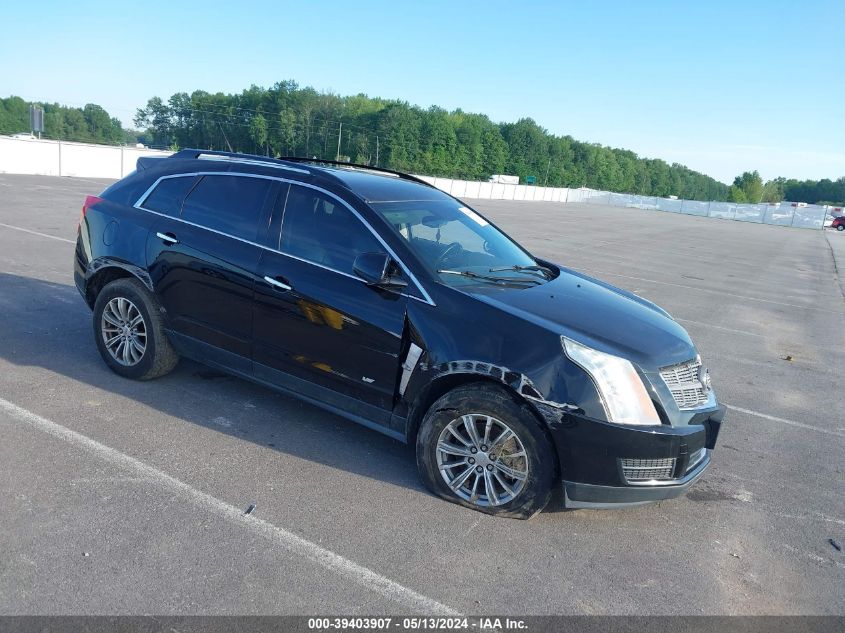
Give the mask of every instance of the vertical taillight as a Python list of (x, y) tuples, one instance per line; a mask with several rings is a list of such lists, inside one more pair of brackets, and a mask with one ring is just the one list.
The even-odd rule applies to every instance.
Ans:
[(85, 217), (88, 210), (93, 205), (103, 201), (103, 199), (97, 196), (88, 195), (85, 199), (84, 203), (82, 207), (81, 212), (78, 223), (78, 228), (80, 227), (82, 222)]

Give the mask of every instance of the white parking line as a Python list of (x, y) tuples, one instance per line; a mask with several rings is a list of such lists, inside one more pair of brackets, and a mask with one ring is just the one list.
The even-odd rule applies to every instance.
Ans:
[(761, 334), (725, 327), (703, 322), (678, 317), (674, 317), (676, 321), (694, 324), (721, 330), (756, 337), (765, 338), (765, 336)]
[(92, 179), (92, 178), (73, 176), (62, 176), (62, 182), (85, 182), (94, 184), (106, 187), (110, 185), (115, 182), (115, 179), (111, 178)]
[(71, 240), (35, 231), (21, 227), (16, 226), (7, 224), (0, 222), (0, 226), (11, 229), (35, 235), (51, 239), (68, 243), (75, 244), (75, 240)]
[(0, 397), (0, 410), (15, 419), (126, 470), (136, 475), (154, 482), (173, 493), (186, 497), (199, 506), (276, 543), (291, 553), (307, 559), (340, 576), (358, 583), (373, 592), (410, 608), (418, 613), (457, 616), (462, 615), (451, 608), (295, 534), (252, 515), (244, 515), (242, 510), (203, 492), (143, 462), (79, 433), (53, 422)]
[(840, 437), (845, 437), (845, 433), (839, 432), (834, 430), (822, 428), (770, 415), (763, 413), (724, 403), (728, 409), (769, 420), (796, 427), (814, 431), (825, 434)]
[(704, 288), (682, 284), (626, 275), (609, 271), (600, 270), (588, 268), (579, 268), (578, 270), (594, 275), (606, 275), (650, 283), (677, 287), (727, 296), (758, 302), (803, 309), (808, 310), (814, 310), (839, 314), (840, 310), (834, 310), (815, 306), (794, 304), (759, 298), (719, 290)]

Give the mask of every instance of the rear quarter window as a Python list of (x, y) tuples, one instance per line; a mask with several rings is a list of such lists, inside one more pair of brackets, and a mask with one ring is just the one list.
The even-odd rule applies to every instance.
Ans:
[(144, 208), (174, 217), (179, 217), (184, 199), (197, 180), (197, 176), (180, 176), (162, 179), (142, 204)]
[(192, 190), (182, 206), (182, 219), (189, 222), (239, 238), (253, 241), (257, 239), (259, 221), (273, 187), (273, 180), (229, 175), (206, 175)]

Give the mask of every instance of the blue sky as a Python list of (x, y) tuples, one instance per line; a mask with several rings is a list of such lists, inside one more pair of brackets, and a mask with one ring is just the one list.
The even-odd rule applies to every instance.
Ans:
[(35, 4), (11, 3), (2, 8), (4, 27), (0, 45), (0, 96), (15, 94), (27, 99), (78, 105), (98, 103), (127, 124), (152, 95), (166, 98), (178, 91), (238, 92), (252, 84), (267, 86), (285, 78), (326, 91), (404, 99), (414, 104), (487, 113), (494, 121), (512, 121), (528, 115), (553, 133), (636, 151), (640, 155), (682, 163), (729, 183), (740, 171), (758, 169), (764, 177), (835, 178), (845, 174), (845, 1), (689, 2), (405, 2), (401, 1), (279, 2), (59, 2), (44, 0)]

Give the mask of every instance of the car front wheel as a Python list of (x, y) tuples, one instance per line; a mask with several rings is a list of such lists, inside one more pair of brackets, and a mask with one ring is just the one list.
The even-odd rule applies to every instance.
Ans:
[(131, 379), (146, 380), (161, 376), (171, 371), (178, 362), (178, 356), (168, 340), (164, 331), (161, 312), (154, 298), (137, 279), (118, 279), (106, 285), (96, 298), (93, 314), (93, 328), (98, 349), (105, 362), (115, 373)]
[(526, 519), (541, 511), (549, 501), (556, 472), (556, 463), (551, 444), (533, 413), (504, 389), (483, 383), (462, 386), (446, 394), (431, 406), (423, 419), (417, 438), (417, 463), (423, 481), (432, 492), (442, 498), (488, 514)]

